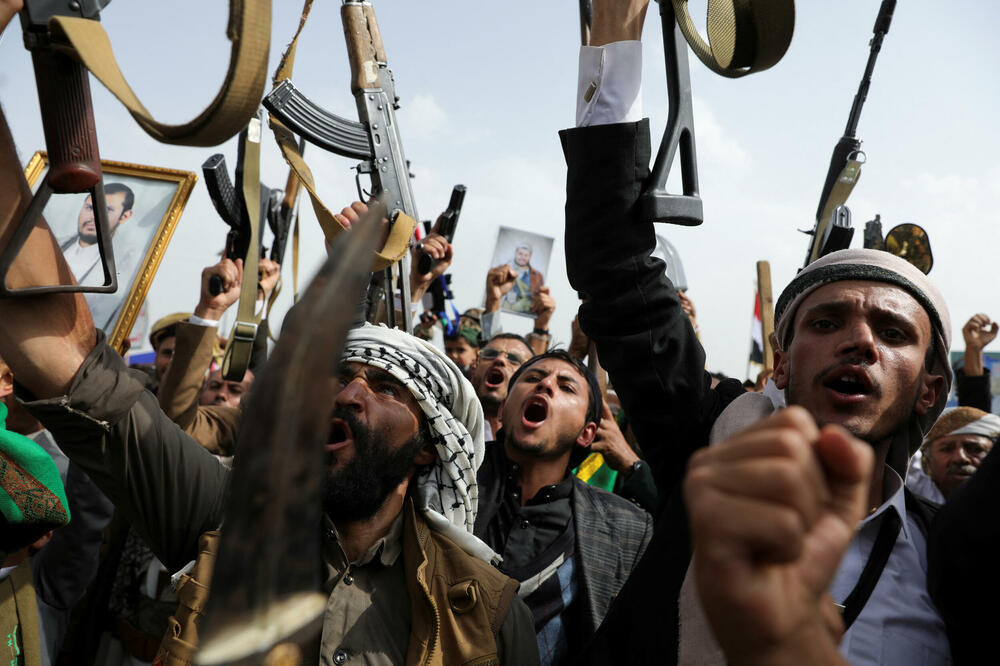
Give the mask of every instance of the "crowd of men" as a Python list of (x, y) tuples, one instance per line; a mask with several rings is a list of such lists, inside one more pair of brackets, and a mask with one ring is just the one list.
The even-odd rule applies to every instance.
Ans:
[[(781, 400), (708, 372), (691, 301), (664, 276), (651, 223), (640, 218), (637, 202), (651, 159), (648, 121), (638, 115), (640, 40), (648, 0), (595, 0), (590, 46), (581, 51), (576, 127), (559, 133), (567, 163), (566, 258), (569, 281), (583, 296), (568, 349), (552, 348), (548, 325), (556, 305), (522, 248), (516, 269), (502, 264), (485, 275), (485, 303), (443, 328), (433, 321), (415, 334), (353, 319), (337, 367), (314, 369), (333, 378), (323, 432), (322, 522), (315, 535), (322, 558), (322, 629), (305, 644), (303, 660), (331, 664), (803, 663), (933, 664), (990, 662), (991, 602), (1000, 591), (994, 559), (1000, 552), (996, 442), (1000, 435), (982, 355), (999, 326), (979, 313), (964, 326), (965, 363), (951, 368), (951, 318), (945, 299), (927, 276), (901, 258), (877, 250), (841, 250), (813, 262), (786, 285), (776, 303), (772, 385)], [(240, 465), (241, 424), (255, 393), (279, 376), (266, 357), (266, 325), (241, 382), (222, 377), (219, 321), (240, 296), (244, 262), (226, 258), (204, 269), (193, 309), (156, 321), (149, 336), (157, 361), (145, 371), (127, 368), (95, 323), (81, 293), (0, 300), (0, 537), (4, 559), (0, 575), (0, 655), (12, 664), (189, 664), (197, 652), (231, 477)], [(34, 229), (7, 277), (11, 286), (68, 282), (78, 270), (43, 223)], [(0, 249), (31, 198), (6, 121), (0, 117)], [(449, 269), (454, 250), (444, 237), (432, 233), (413, 249), (436, 259), (430, 272), (409, 275), (415, 312), (431, 284)], [(537, 316), (528, 337), (499, 330), (499, 313), (505, 298)], [(258, 298), (265, 302), (280, 278), (280, 265), (261, 259)], [(289, 315), (308, 330), (321, 280)], [(336, 217), (349, 231), (367, 217), (367, 204), (355, 201)], [(961, 406), (944, 409), (954, 383)], [(80, 219), (80, 239), (95, 232)]]

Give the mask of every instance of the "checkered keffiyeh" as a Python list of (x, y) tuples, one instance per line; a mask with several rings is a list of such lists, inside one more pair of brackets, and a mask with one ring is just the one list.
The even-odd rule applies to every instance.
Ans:
[(350, 331), (341, 361), (356, 362), (380, 368), (404, 384), (415, 398), (426, 419), (438, 456), (437, 462), (427, 468), (416, 481), (416, 504), (431, 527), (447, 536), (471, 554), (487, 561), (496, 560), (496, 554), (472, 534), (478, 507), (478, 486), (476, 476), (485, 454), (483, 411), (472, 386), (452, 361), (433, 345), (399, 330), (368, 324)]

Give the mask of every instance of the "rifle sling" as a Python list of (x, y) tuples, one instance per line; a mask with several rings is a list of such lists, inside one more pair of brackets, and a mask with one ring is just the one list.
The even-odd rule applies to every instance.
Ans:
[(163, 143), (196, 146), (213, 146), (224, 142), (245, 127), (258, 108), (265, 88), (270, 39), (271, 17), (271, 0), (230, 0), (230, 11), (227, 33), (232, 45), (228, 70), (221, 88), (207, 108), (191, 121), (180, 125), (168, 125), (155, 120), (126, 81), (115, 59), (109, 38), (101, 24), (95, 20), (61, 16), (50, 19), (49, 30), (54, 48), (75, 57), (122, 102), (143, 129), (156, 140)]
[[(318, 195), (312, 173), (301, 155), (294, 134), (272, 115), (270, 119), (270, 126), (282, 155), (290, 168), (296, 175), (309, 194), (314, 212), (328, 242), (332, 244), (334, 240), (344, 229)], [(382, 249), (374, 253), (372, 272), (383, 270), (402, 259), (409, 248), (409, 242), (416, 227), (416, 221), (409, 216), (400, 214), (392, 225), (388, 239)], [(308, 18), (313, 0), (305, 0), (299, 25), (294, 36), (283, 54), (271, 82), (276, 86), (284, 80), (291, 78), (298, 38)]]
[(695, 54), (709, 69), (725, 77), (735, 78), (767, 69), (779, 61), (789, 47), (794, 27), (794, 0), (708, 0), (707, 13), (708, 44), (703, 40), (693, 22), (688, 7), (688, 0), (671, 0), (680, 29)]
[(251, 119), (244, 145), (242, 192), (249, 218), (250, 238), (244, 264), (243, 277), (236, 320), (228, 342), (222, 364), (222, 373), (225, 380), (238, 382), (242, 380), (249, 365), (260, 320), (256, 312), (258, 285), (258, 269), (260, 250), (259, 230), (260, 182), (260, 142), (262, 129), (260, 120), (256, 117)]
[(842, 617), (844, 624), (844, 631), (847, 631), (862, 611), (877, 584), (894, 547), (902, 526), (901, 517), (893, 510), (888, 510), (883, 517), (877, 536), (867, 562), (854, 588), (845, 600), (842, 607)]
[(849, 158), (840, 174), (836, 179), (819, 220), (820, 224), (829, 223), (834, 209), (839, 206), (845, 204), (859, 179), (863, 161), (856, 158), (862, 154), (857, 154), (853, 157)]

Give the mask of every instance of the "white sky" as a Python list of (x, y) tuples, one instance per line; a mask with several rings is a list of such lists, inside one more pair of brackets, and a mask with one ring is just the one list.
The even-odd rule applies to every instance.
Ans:
[[(578, 29), (577, 2), (537, 2), (529, 13), (510, 11), (509, 5), (430, 0), (424, 3), (377, 1), (376, 8), (402, 105), (398, 117), (422, 217), (431, 218), (446, 206), (452, 185), (461, 182), (469, 188), (455, 242), (454, 289), (459, 309), (478, 305), (498, 225), (522, 228), (557, 238), (547, 280), (559, 305), (551, 326), (556, 340), (566, 342), (577, 302), (565, 276), (562, 243), (565, 169), (556, 132), (574, 123)], [(735, 81), (721, 78), (690, 57), (700, 184), (706, 222), (699, 228), (657, 227), (679, 250), (698, 311), (710, 368), (741, 378), (745, 374), (756, 260), (770, 260), (776, 296), (801, 264), (808, 238), (794, 230), (810, 228), (833, 146), (842, 133), (866, 59), (878, 1), (800, 2), (794, 40), (784, 59), (771, 70)], [(995, 293), (996, 212), (1000, 207), (1000, 138), (994, 130), (997, 99), (995, 65), (1000, 59), (994, 32), (1000, 10), (991, 3), (938, 3), (912, 0), (899, 3), (879, 60), (858, 130), (869, 160), (849, 202), (857, 230), (853, 246), (860, 246), (864, 222), (880, 212), (885, 230), (901, 222), (921, 223), (930, 234), (936, 262), (931, 274), (951, 304), (954, 346), (961, 348), (961, 326), (975, 311), (1000, 316)], [(127, 78), (147, 107), (163, 120), (180, 123), (194, 117), (213, 98), (227, 66), (226, 1), (174, 0), (166, 12), (162, 2), (117, 0), (106, 9), (102, 19)], [(195, 307), (201, 267), (215, 262), (226, 231), (198, 182), (148, 297), (152, 318)], [(346, 117), (355, 118), (337, 2), (317, 2), (299, 46), (294, 81), (313, 101)], [(101, 154), (106, 159), (197, 171), (210, 153), (223, 152), (231, 166), (236, 162), (235, 139), (213, 150), (159, 145), (142, 132), (120, 104), (94, 80), (93, 92)], [(14, 23), (0, 42), (0, 98), (24, 162), (44, 144), (30, 59)], [(666, 101), (659, 19), (654, 2), (644, 31), (644, 104), (657, 144), (665, 121)], [(306, 153), (326, 204), (337, 209), (354, 199), (353, 162), (309, 147)], [(323, 251), (322, 236), (308, 202), (303, 200), (302, 281), (318, 267)], [(271, 72), (299, 17), (298, 2), (273, 2)], [(263, 152), (262, 179), (272, 187), (282, 187), (288, 170), (267, 133)], [(529, 331), (531, 320), (506, 315), (504, 327), (517, 332)], [(290, 255), (279, 312), (291, 302)], [(694, 16), (704, 15), (703, 0), (691, 3)]]

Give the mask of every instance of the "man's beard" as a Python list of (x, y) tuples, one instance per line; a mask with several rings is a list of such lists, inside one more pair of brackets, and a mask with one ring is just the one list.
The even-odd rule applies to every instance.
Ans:
[(506, 436), (505, 441), (509, 443), (512, 448), (523, 452), (548, 458), (557, 458), (569, 451), (572, 453), (582, 429), (575, 434), (562, 435), (557, 438), (553, 446), (549, 447), (545, 441), (538, 444), (526, 444), (519, 441), (512, 435)]
[(84, 233), (82, 231), (79, 235), (79, 242), (86, 243), (90, 245), (94, 245), (98, 242), (98, 238), (96, 234)]
[[(413, 467), (415, 457), (427, 442), (421, 427), (413, 437), (396, 450), (388, 449), (384, 433), (373, 431), (357, 419), (351, 410), (342, 407), (334, 410), (331, 418), (339, 418), (349, 426), (355, 449), (353, 458), (338, 472), (329, 472), (325, 478), (323, 502), (325, 511), (334, 523), (347, 523), (371, 518), (381, 507), (390, 493), (401, 484)], [(326, 462), (329, 469), (336, 459), (336, 453), (327, 454)]]

